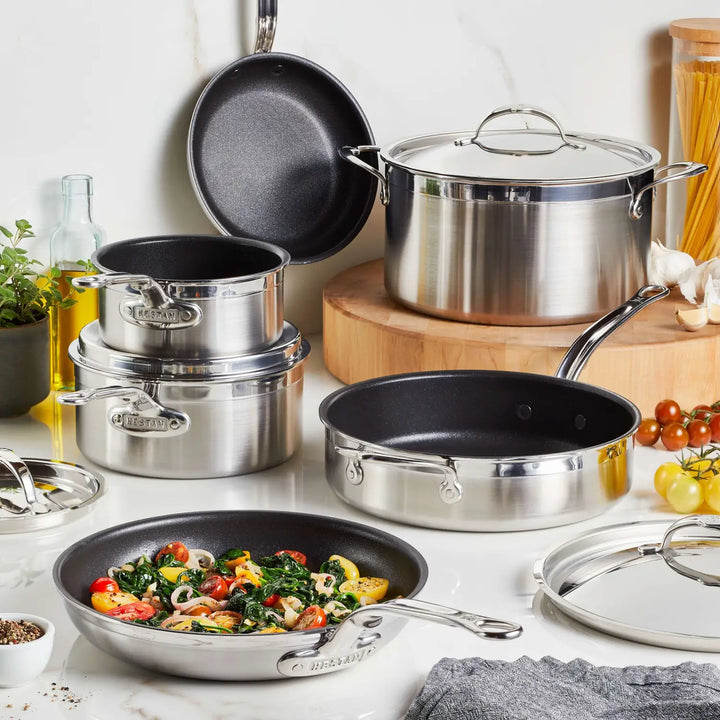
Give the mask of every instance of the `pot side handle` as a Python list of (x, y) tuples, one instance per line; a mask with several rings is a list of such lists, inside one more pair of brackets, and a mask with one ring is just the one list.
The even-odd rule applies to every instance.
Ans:
[(641, 206), (642, 196), (648, 191), (660, 185), (680, 179), (696, 176), (705, 172), (708, 170), (708, 166), (697, 162), (679, 162), (664, 166), (656, 171), (655, 177), (661, 173), (674, 170), (678, 170), (679, 172), (667, 175), (644, 186), (638, 191), (630, 206), (630, 214), (633, 219), (640, 219), (643, 215), (643, 210)]
[(389, 189), (387, 179), (384, 174), (374, 167), (363, 161), (358, 156), (363, 152), (380, 152), (380, 147), (372, 145), (362, 145), (360, 146), (344, 146), (339, 148), (338, 152), (343, 159), (357, 166), (376, 177), (379, 182), (381, 203), (386, 206), (389, 202)]
[(517, 638), (522, 632), (522, 627), (516, 623), (483, 616), (428, 602), (406, 598), (401, 598), (381, 603), (363, 606), (353, 611), (335, 628), (329, 630), (317, 647), (289, 653), (280, 658), (277, 664), (278, 671), (284, 676), (295, 677), (323, 674), (360, 662), (375, 650), (375, 644), (383, 636), (377, 631), (386, 615), (397, 615), (407, 618), (420, 619), (463, 628), (484, 639), (507, 640)]
[(574, 342), (570, 347), (563, 358), (555, 374), (556, 377), (571, 380), (576, 380), (585, 364), (598, 345), (636, 313), (669, 294), (669, 288), (658, 285), (649, 285), (643, 287), (623, 304), (614, 309), (587, 328)]

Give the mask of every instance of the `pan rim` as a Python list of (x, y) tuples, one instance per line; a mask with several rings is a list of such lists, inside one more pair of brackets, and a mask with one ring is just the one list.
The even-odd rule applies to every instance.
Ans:
[[(214, 90), (217, 83), (240, 66), (252, 63), (287, 62), (300, 65), (316, 73), (336, 89), (347, 100), (347, 106), (357, 118), (365, 133), (365, 137), (358, 138), (357, 145), (375, 145), (374, 136), (368, 120), (362, 108), (355, 97), (339, 79), (328, 70), (308, 59), (294, 54), (271, 51), (272, 52), (253, 53), (240, 58), (218, 70), (206, 84), (195, 103), (189, 125), (186, 146), (186, 159), (189, 177), (193, 191), (204, 213), (216, 229), (228, 236), (234, 236), (238, 228), (214, 212), (206, 197), (207, 193), (202, 190), (198, 169), (195, 162), (195, 139), (199, 112), (210, 93)], [(322, 260), (336, 254), (350, 243), (364, 227), (374, 206), (377, 192), (377, 180), (372, 176), (365, 173), (368, 184), (367, 197), (350, 230), (340, 239), (320, 252), (310, 255), (290, 253), (290, 264), (307, 264)], [(353, 171), (353, 166), (343, 161), (347, 168), (348, 172)], [(270, 240), (275, 244), (287, 250), (281, 242)]]
[[(467, 369), (447, 371), (443, 370), (396, 374), (369, 379), (341, 387), (324, 398), (319, 407), (319, 418), (327, 430), (338, 433), (364, 447), (372, 447), (424, 458), (453, 457), (494, 466), (501, 463), (538, 463), (541, 467), (544, 463), (551, 464), (571, 454), (598, 451), (623, 441), (632, 436), (639, 426), (642, 416), (637, 406), (625, 397), (607, 389), (579, 381), (536, 373), (495, 370)], [(414, 449), (410, 450), (366, 441), (342, 430), (329, 420), (328, 415), (331, 406), (339, 400), (350, 397), (354, 393), (376, 386), (381, 386), (399, 382), (409, 382), (436, 378), (478, 377), (482, 376), (533, 379), (551, 382), (558, 386), (591, 393), (616, 403), (628, 411), (632, 418), (631, 427), (624, 433), (606, 441), (569, 451), (537, 454), (492, 456), (468, 455), (440, 455)]]
[[(199, 512), (184, 512), (165, 515), (144, 517), (102, 529), (76, 541), (62, 552), (54, 562), (52, 570), (53, 585), (65, 602), (91, 620), (106, 626), (106, 622), (117, 621), (116, 628), (120, 631), (124, 628), (126, 632), (120, 634), (145, 635), (158, 638), (164, 637), (163, 642), (184, 644), (197, 637), (197, 633), (184, 633), (168, 629), (139, 625), (101, 614), (76, 598), (64, 587), (60, 577), (63, 566), (74, 552), (113, 532), (136, 530), (160, 522), (175, 522), (185, 519), (199, 520), (206, 515), (214, 519), (243, 515), (301, 518), (311, 523), (340, 523), (345, 529), (358, 532), (370, 531), (375, 535), (399, 545), (405, 554), (413, 558), (419, 569), (419, 578), (414, 588), (403, 597), (414, 598), (427, 584), (429, 569), (425, 557), (412, 545), (398, 536), (370, 525), (333, 516), (282, 510), (207, 510)], [(228, 638), (256, 638), (250, 642), (265, 642), (268, 636), (285, 638), (286, 644), (288, 635), (298, 638), (324, 634), (343, 623), (331, 626), (288, 633), (271, 633), (267, 634), (251, 633), (212, 635), (212, 642), (226, 642)]]

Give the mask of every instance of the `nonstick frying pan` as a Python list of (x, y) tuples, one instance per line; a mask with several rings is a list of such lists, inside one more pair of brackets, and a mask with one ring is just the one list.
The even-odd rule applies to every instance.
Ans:
[[(409, 616), (464, 628), (483, 638), (512, 639), (522, 633), (519, 625), (416, 600), (427, 579), (427, 564), (419, 552), (401, 539), (371, 527), (337, 518), (301, 513), (246, 510), (179, 514), (138, 520), (95, 533), (66, 549), (54, 564), (53, 578), (73, 623), (90, 642), (114, 656), (154, 671), (196, 678), (220, 680), (255, 680), (310, 676), (340, 670), (360, 662), (395, 636)], [(318, 567), (334, 553), (353, 559), (363, 575), (389, 578), (388, 597), (403, 597), (379, 604), (364, 606), (347, 616), (340, 624), (318, 629), (274, 634), (221, 635), (181, 632), (137, 625), (103, 615), (90, 607), (89, 585), (96, 577), (105, 576), (109, 568), (144, 554), (153, 555), (169, 542), (180, 540), (191, 548), (203, 548), (217, 556), (231, 547), (242, 547), (258, 558), (281, 549), (295, 549), (307, 554), (308, 567)]]
[(258, 0), (258, 38), (254, 54), (233, 63), (214, 75), (199, 97), (190, 124), (187, 152), (191, 183), (207, 216), (223, 234), (262, 240), (279, 245), (289, 252), (293, 263), (307, 263), (327, 257), (348, 244), (362, 228), (373, 206), (377, 184), (376, 178), (343, 160), (338, 149), (347, 144), (372, 145), (373, 134), (357, 101), (343, 84), (325, 69), (301, 57), (271, 51), (277, 14), (277, 0)]
[(525, 530), (563, 525), (601, 514), (630, 490), (632, 463), (632, 436), (642, 418), (635, 404), (614, 393), (575, 380), (593, 350), (607, 336), (638, 311), (668, 294), (667, 288), (649, 285), (584, 331), (568, 351), (554, 377), (528, 373), (474, 370), (428, 372), (382, 377), (346, 386), (326, 397), (320, 405), (320, 417), (326, 428), (325, 452), (327, 481), (341, 499), (367, 512), (401, 522), (444, 529), (483, 531)]

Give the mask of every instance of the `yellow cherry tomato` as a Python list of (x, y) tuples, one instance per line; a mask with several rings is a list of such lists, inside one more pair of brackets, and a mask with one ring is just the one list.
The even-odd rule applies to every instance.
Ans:
[(356, 565), (348, 559), (339, 555), (335, 554), (329, 557), (329, 561), (337, 561), (344, 571), (346, 580), (357, 580), (360, 576), (359, 571)]
[(716, 475), (708, 480), (707, 484), (704, 489), (705, 501), (710, 508), (716, 513), (720, 513), (720, 475)]
[(91, 594), (91, 603), (94, 609), (102, 613), (105, 613), (114, 608), (123, 605), (138, 602), (138, 598), (132, 594), (121, 591), (109, 591), (107, 592), (96, 592)]
[(258, 631), (258, 634), (269, 634), (282, 633), (287, 631), (285, 629), (273, 626), (270, 626)]
[(684, 514), (695, 512), (702, 504), (704, 500), (704, 495), (702, 487), (700, 483), (688, 473), (682, 472), (675, 477), (667, 487), (666, 497), (668, 502), (676, 512)]
[(340, 593), (352, 593), (360, 600), (365, 597), (378, 601), (384, 598), (387, 592), (389, 584), (388, 580), (383, 578), (369, 577), (360, 577), (353, 580), (348, 580), (342, 583), (339, 587)]
[(168, 566), (163, 567), (159, 568), (159, 572), (169, 581), (173, 583), (177, 583), (179, 578), (187, 569), (187, 567), (183, 566), (172, 567)]
[(681, 465), (675, 462), (667, 462), (660, 465), (657, 469), (654, 475), (654, 486), (659, 495), (666, 499), (667, 489), (671, 482), (679, 475), (685, 473)]
[(170, 629), (178, 631), (191, 631), (194, 622), (206, 627), (220, 627), (218, 624), (208, 619), (204, 616), (192, 617), (192, 620), (188, 619), (184, 620), (170, 626)]

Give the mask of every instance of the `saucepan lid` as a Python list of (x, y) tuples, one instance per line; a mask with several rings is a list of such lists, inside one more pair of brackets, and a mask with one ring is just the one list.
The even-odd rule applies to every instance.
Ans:
[(43, 529), (60, 525), (84, 515), (105, 491), (105, 482), (102, 476), (75, 464), (45, 459), (28, 458), (22, 459), (8, 448), (0, 448), (0, 534), (23, 532)]
[(673, 523), (654, 521), (615, 525), (591, 531), (555, 547), (543, 554), (535, 563), (534, 576), (545, 595), (564, 613), (593, 628), (623, 638), (658, 646), (708, 652), (720, 652), (720, 617), (717, 611), (720, 601), (720, 515), (693, 515), (684, 517)]

